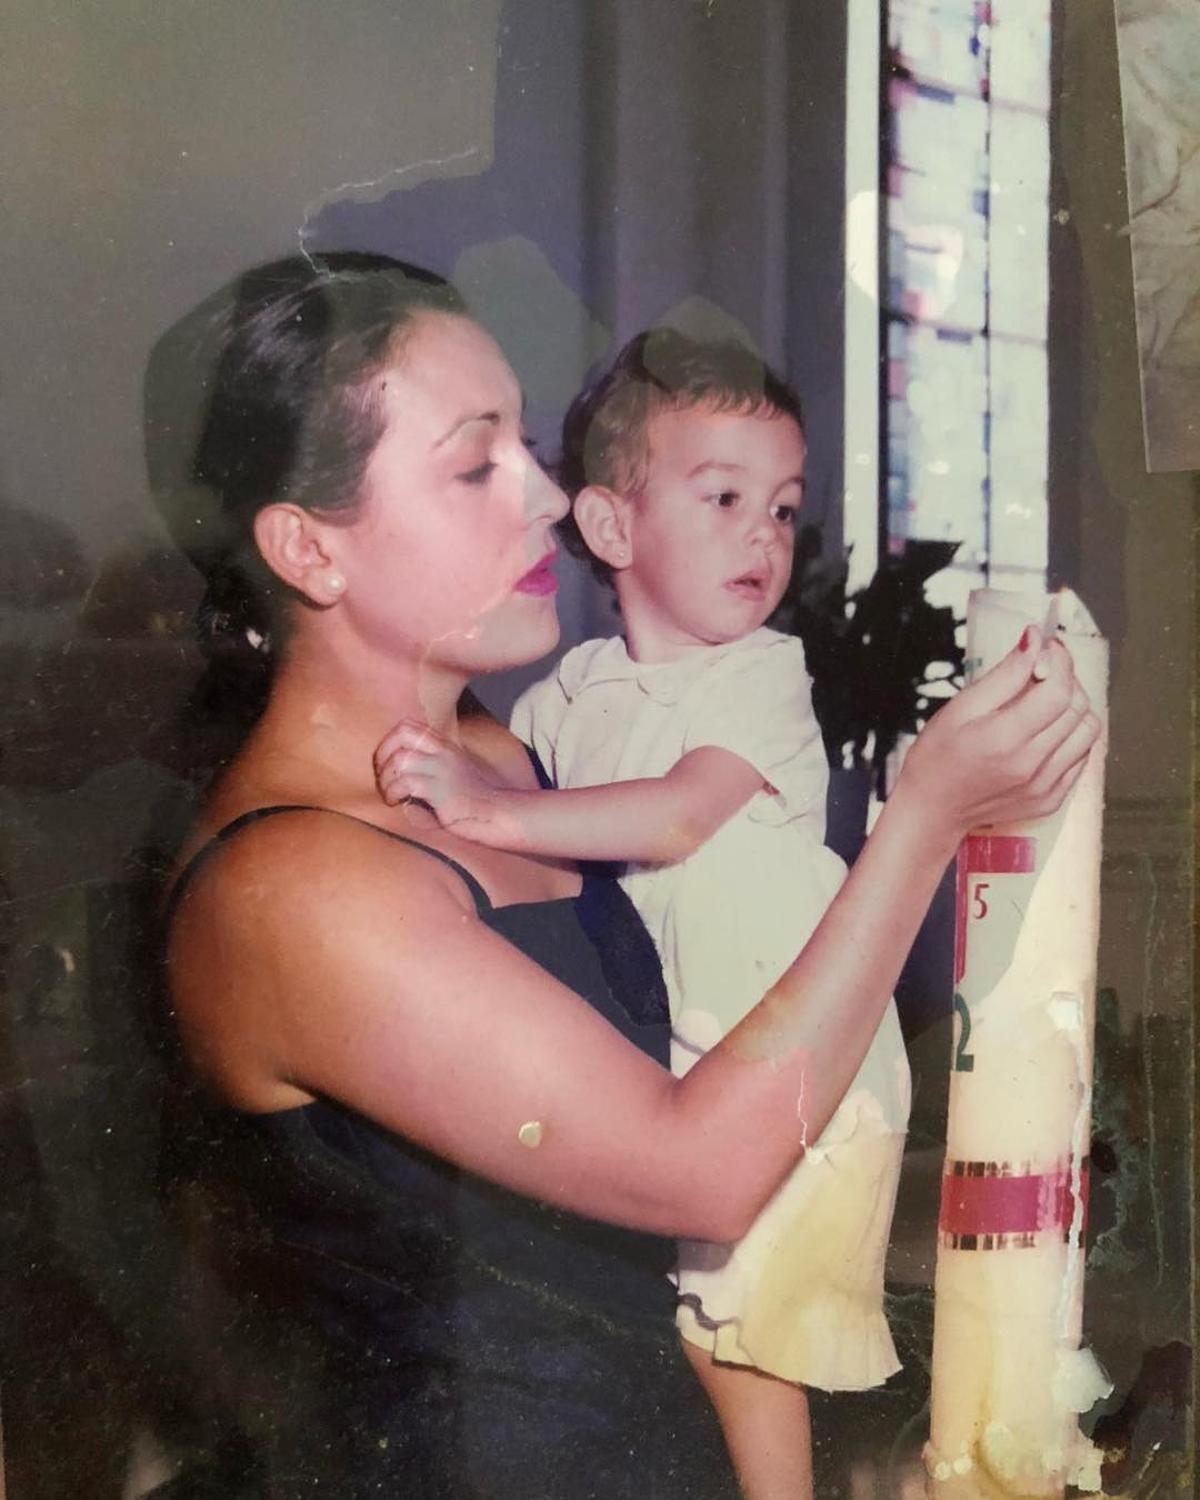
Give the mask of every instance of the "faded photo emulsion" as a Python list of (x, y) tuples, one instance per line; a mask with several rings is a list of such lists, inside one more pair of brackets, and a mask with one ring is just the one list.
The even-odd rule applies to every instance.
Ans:
[(7, 26), (0, 148), (10, 200), (0, 327), (0, 977), (0, 1265), (0, 1500), (289, 1500), (411, 1494), (453, 1500), (980, 1500), (1181, 1494), (1193, 1477), (1195, 405), (1195, 18), (1176, 0), (849, 0), (842, 6), (763, 0), (467, 0), (84, 8), (15, 3)]

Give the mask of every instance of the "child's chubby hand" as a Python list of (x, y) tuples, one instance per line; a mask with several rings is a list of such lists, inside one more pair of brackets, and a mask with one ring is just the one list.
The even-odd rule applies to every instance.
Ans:
[(490, 778), (481, 765), (461, 747), (414, 720), (402, 720), (382, 739), (373, 756), (376, 779), (381, 798), (391, 807), (411, 798), (429, 805), (441, 825), (473, 841), (511, 849), (517, 839), (515, 823), (503, 806), (507, 789)]

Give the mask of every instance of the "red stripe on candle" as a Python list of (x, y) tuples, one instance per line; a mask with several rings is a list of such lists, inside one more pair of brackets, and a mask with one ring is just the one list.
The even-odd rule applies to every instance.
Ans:
[(967, 873), (985, 873), (1008, 874), (1032, 873), (1036, 866), (1036, 839), (1027, 836), (1005, 835), (971, 834), (964, 840), (960, 853), (960, 860), (965, 860)]
[(1036, 870), (1037, 840), (1031, 837), (1012, 835), (970, 834), (962, 843), (958, 853), (956, 871), (956, 917), (954, 974), (956, 986), (965, 972), (965, 948), (969, 877), (974, 874), (1030, 874)]
[[(1032, 1234), (1049, 1229), (1070, 1230), (1075, 1217), (1075, 1196), (1072, 1185), (1072, 1169), (1068, 1166), (1046, 1173), (1014, 1174), (1007, 1163), (948, 1161), (942, 1178), (939, 1229), (942, 1234), (956, 1236), (1013, 1235)], [(1087, 1222), (1088, 1165), (1085, 1161), (1080, 1168), (1079, 1181), (1083, 1228)]]

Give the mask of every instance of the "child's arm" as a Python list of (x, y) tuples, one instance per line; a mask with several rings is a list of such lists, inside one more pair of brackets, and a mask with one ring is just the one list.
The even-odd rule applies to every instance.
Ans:
[(497, 784), (466, 752), (423, 727), (404, 721), (382, 741), (374, 760), (382, 798), (391, 805), (412, 796), (431, 806), (442, 825), (480, 844), (552, 857), (643, 863), (671, 863), (690, 855), (766, 784), (760, 772), (734, 752), (709, 745), (688, 751), (665, 775), (585, 788), (558, 790), (520, 790)]

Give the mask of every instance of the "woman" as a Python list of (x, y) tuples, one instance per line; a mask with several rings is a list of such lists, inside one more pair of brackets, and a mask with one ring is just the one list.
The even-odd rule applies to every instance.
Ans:
[(262, 1440), (272, 1495), (715, 1496), (736, 1493), (714, 1422), (672, 1339), (668, 1238), (736, 1239), (835, 1108), (862, 1059), (939, 876), (968, 827), (1052, 810), (1072, 786), (1098, 728), (1059, 648), (1040, 652), (1036, 636), (940, 714), (918, 744), (855, 870), (802, 955), (760, 1006), (680, 1082), (666, 1070), (666, 1008), (647, 939), (611, 881), (457, 840), (416, 803), (388, 810), (376, 794), (372, 752), (397, 718), (416, 718), (461, 741), (496, 776), (533, 788), (537, 773), (523, 747), (485, 718), (459, 721), (456, 707), (470, 678), (540, 658), (556, 644), (552, 529), (567, 507), (523, 443), (520, 390), (500, 352), (443, 282), (384, 259), (337, 256), (278, 264), (245, 279), (228, 327), (195, 475), (219, 494), (229, 542), (208, 568), (225, 633), (276, 658), (267, 705), (183, 852), (169, 907), (168, 969), (177, 1027), (199, 1089), (178, 1130), (208, 1196), (207, 1249), (235, 1303), (225, 1361), (231, 1392)]

